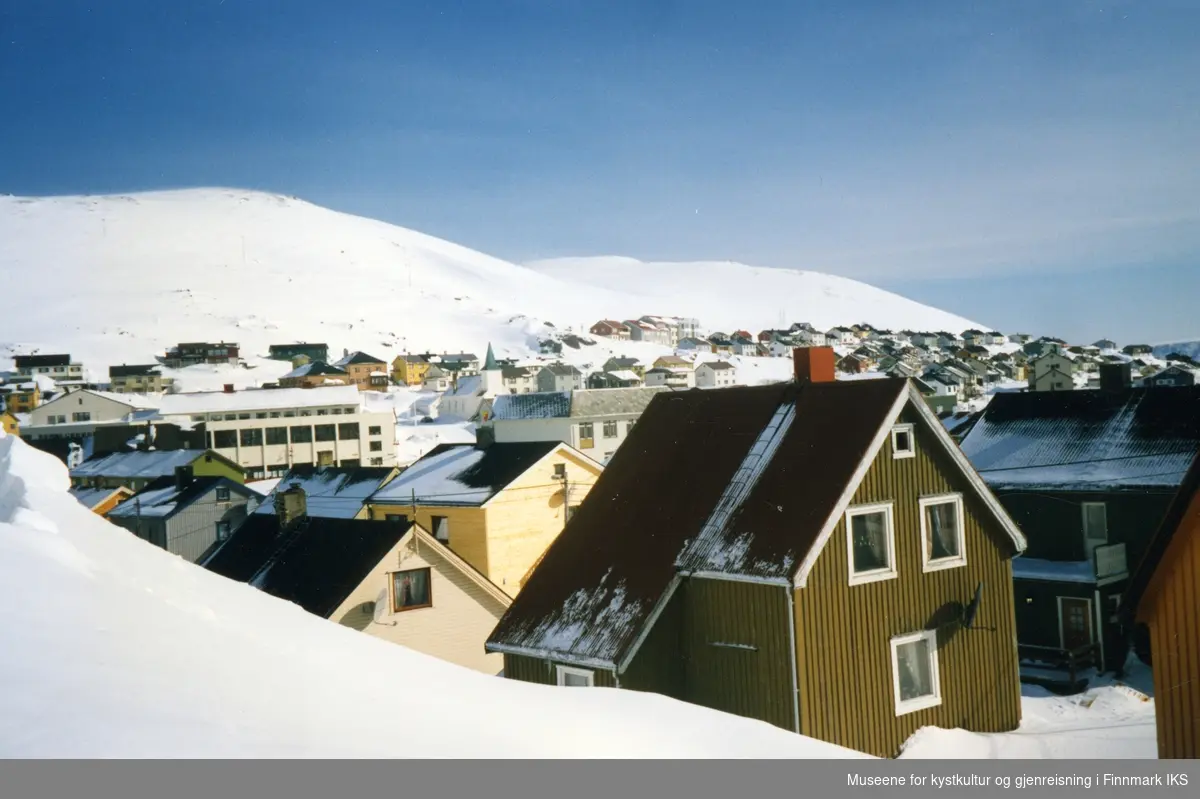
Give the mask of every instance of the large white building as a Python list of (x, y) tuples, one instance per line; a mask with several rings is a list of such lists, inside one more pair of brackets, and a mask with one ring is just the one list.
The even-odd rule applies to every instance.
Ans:
[(241, 466), (249, 479), (283, 476), (292, 465), (396, 466), (396, 421), (394, 412), (369, 412), (364, 409), (361, 395), (355, 386), (328, 387), (272, 389), (174, 394), (162, 397), (159, 413), (160, 420), (188, 428), (204, 424), (207, 446)]
[(30, 440), (47, 439), (77, 439), (94, 433), (98, 426), (109, 424), (127, 424), (144, 422), (153, 415), (160, 402), (159, 398), (151, 395), (121, 394), (85, 389), (67, 391), (32, 410), (28, 422), (21, 427), (22, 436)]

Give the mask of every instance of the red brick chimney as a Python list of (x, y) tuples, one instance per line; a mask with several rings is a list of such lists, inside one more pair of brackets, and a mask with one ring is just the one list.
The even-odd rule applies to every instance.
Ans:
[(224, 393), (234, 393), (235, 389), (233, 384), (225, 384), (223, 388)]
[(793, 349), (794, 373), (795, 380), (799, 384), (831, 382), (835, 381), (835, 367), (836, 357), (833, 349), (829, 347), (798, 347)]

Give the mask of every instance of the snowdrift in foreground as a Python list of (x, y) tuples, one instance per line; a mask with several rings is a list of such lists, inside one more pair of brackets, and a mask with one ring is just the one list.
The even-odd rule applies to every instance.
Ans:
[(0, 579), (5, 599), (0, 609), (0, 737), (0, 757), (158, 757), (667, 758), (835, 758), (864, 756), (753, 721), (647, 694), (597, 688), (577, 690), (521, 684), (469, 671), (324, 621), (246, 586), (229, 582), (144, 543), (87, 511), (68, 495), (66, 470), (58, 461), (0, 432)]

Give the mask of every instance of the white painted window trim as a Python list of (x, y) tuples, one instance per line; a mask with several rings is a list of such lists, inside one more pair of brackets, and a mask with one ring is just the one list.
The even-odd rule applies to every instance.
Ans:
[[(938, 706), (942, 703), (936, 630), (927, 630), (893, 637), (890, 644), (895, 711), (897, 717), (921, 710)], [(923, 639), (930, 641), (929, 653), (932, 694), (906, 701), (901, 700), (900, 689), (898, 650), (900, 646), (916, 642)]]
[[(892, 427), (890, 438), (893, 459), (900, 459), (913, 458), (916, 456), (915, 445), (914, 424), (897, 424)], [(910, 448), (907, 450), (897, 450), (897, 433), (907, 433)]]
[[(965, 522), (963, 497), (958, 492), (919, 498), (920, 530), (924, 573), (967, 566), (965, 532)], [(927, 524), (926, 507), (953, 503), (956, 507), (958, 556), (933, 560), (930, 556), (929, 539), (927, 533)]]
[(556, 665), (556, 685), (566, 687), (564, 679), (565, 675), (571, 675), (587, 679), (587, 687), (594, 687), (594, 671), (567, 666)]
[[(864, 584), (896, 578), (898, 574), (895, 546), (895, 535), (893, 502), (852, 506), (846, 510), (844, 518), (845, 522), (849, 580), (851, 586)], [(885, 521), (888, 567), (867, 572), (854, 572), (854, 546), (852, 520), (856, 516), (877, 514), (882, 512), (885, 516)]]

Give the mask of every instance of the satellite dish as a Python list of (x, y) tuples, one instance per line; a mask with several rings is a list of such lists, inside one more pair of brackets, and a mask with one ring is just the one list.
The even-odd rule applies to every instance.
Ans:
[(980, 582), (977, 586), (974, 596), (970, 604), (964, 609), (962, 619), (962, 626), (967, 629), (971, 629), (979, 609), (981, 603), (983, 582)]

